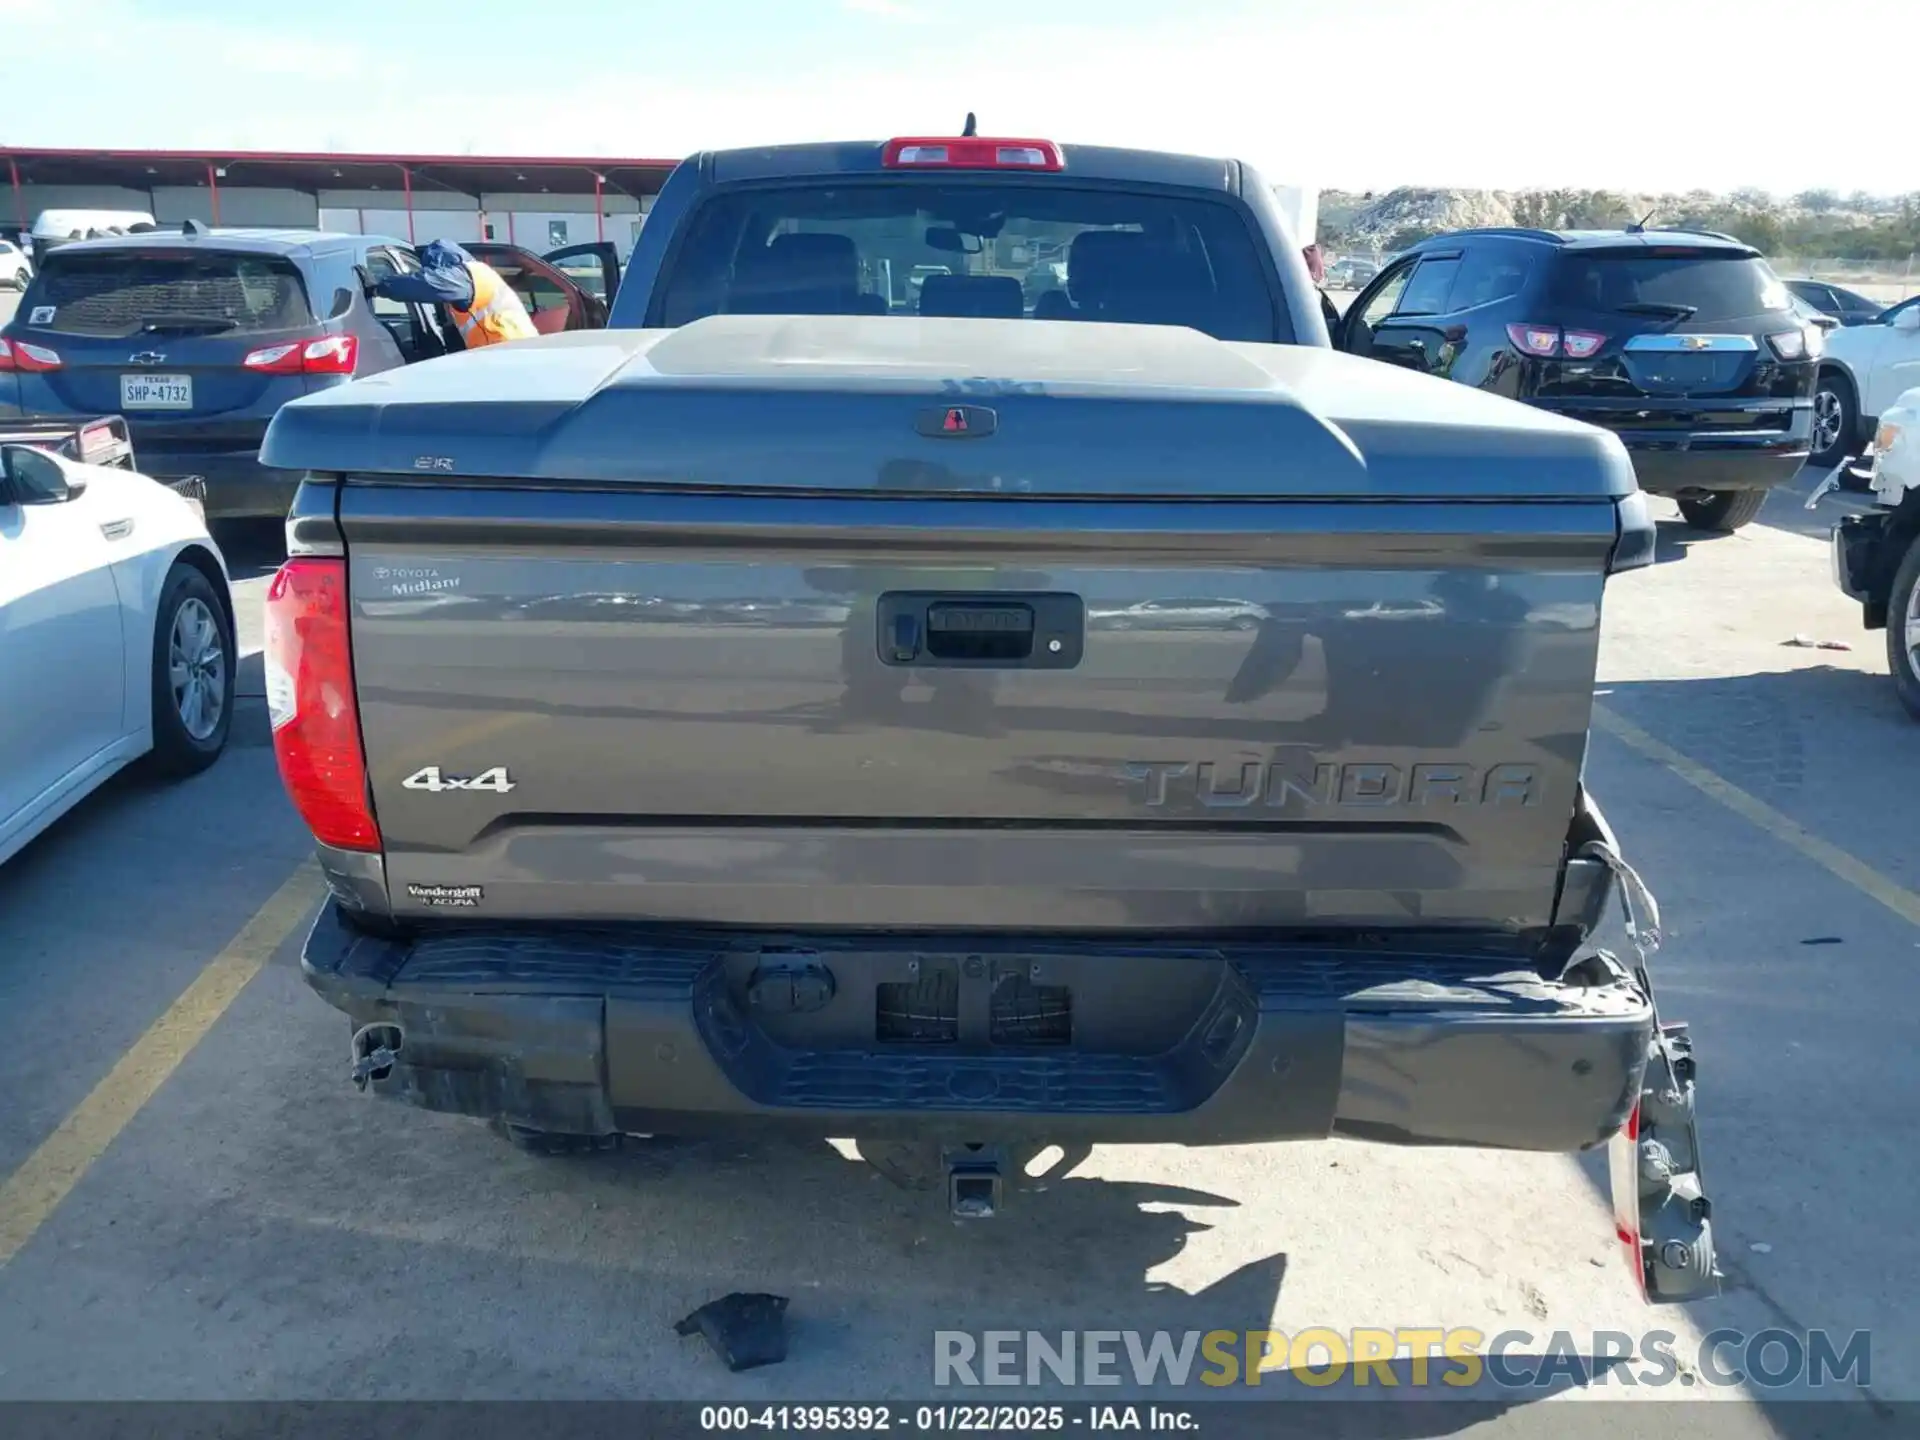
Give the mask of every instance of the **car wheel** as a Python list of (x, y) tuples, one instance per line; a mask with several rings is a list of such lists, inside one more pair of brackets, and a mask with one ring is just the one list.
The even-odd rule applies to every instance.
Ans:
[(220, 757), (230, 734), (235, 688), (234, 643), (231, 620), (207, 578), (190, 565), (178, 562), (166, 578), (157, 612), (152, 659), (153, 748), (149, 758), (150, 768), (163, 775), (184, 776), (204, 770)]
[(1677, 502), (1683, 517), (1693, 528), (1719, 533), (1730, 533), (1748, 524), (1760, 514), (1769, 492), (1763, 488), (1712, 492), (1703, 499), (1682, 499)]
[(1920, 719), (1920, 536), (1910, 544), (1907, 554), (1896, 575), (1888, 603), (1886, 630), (1889, 666), (1896, 692), (1903, 704), (1916, 719)]
[(1857, 428), (1859, 423), (1857, 399), (1850, 381), (1839, 371), (1825, 370), (1820, 373), (1813, 401), (1812, 450), (1807, 463), (1816, 468), (1828, 468), (1838, 465), (1855, 453)]

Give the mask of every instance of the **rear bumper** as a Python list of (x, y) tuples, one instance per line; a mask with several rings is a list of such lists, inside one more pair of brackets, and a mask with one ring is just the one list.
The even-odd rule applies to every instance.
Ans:
[(1886, 535), (1888, 516), (1883, 513), (1845, 517), (1833, 525), (1831, 533), (1831, 563), (1833, 578), (1837, 588), (1854, 601), (1866, 605), (1874, 602), (1874, 583), (1884, 568), (1880, 562), (1879, 552)]
[(1830, 542), (1830, 564), (1836, 588), (1861, 605), (1863, 625), (1870, 630), (1886, 627), (1893, 583), (1910, 547), (1920, 541), (1913, 518), (1905, 511), (1882, 510), (1863, 514), (1845, 516), (1833, 525)]
[[(829, 1136), (1212, 1144), (1349, 1136), (1387, 1142), (1566, 1152), (1602, 1144), (1624, 1124), (1641, 1086), (1653, 1021), (1646, 998), (1625, 981), (1590, 988), (1545, 982), (1506, 959), (1329, 947), (1073, 945), (849, 939), (778, 949), (829, 973), (826, 1002), (809, 1017), (768, 1016), (742, 998), (742, 973), (760, 974), (774, 946), (748, 937), (622, 930), (468, 929), (405, 939), (375, 938), (348, 925), (330, 900), (308, 936), (301, 963), (310, 986), (359, 1026), (399, 1026), (397, 1061), (371, 1089), (425, 1108), (571, 1134), (692, 1134), (773, 1125)], [(875, 1038), (875, 980), (949, 958), (962, 961), (961, 1019), (1008, 970), (1079, 980), (1073, 1045), (1053, 1048), (879, 1043)], [(1081, 1048), (1080, 1016), (1124, 1016), (1106, 1043), (1170, 1005), (1183, 1011), (1176, 1042)]]
[(1764, 429), (1677, 429), (1678, 416), (1670, 413), (1668, 426), (1637, 429), (1626, 401), (1601, 411), (1592, 400), (1544, 406), (1611, 430), (1628, 449), (1641, 488), (1651, 493), (1669, 495), (1689, 491), (1770, 488), (1790, 482), (1799, 473), (1812, 448), (1812, 402), (1770, 400), (1725, 402), (1725, 413), (1753, 412), (1786, 419), (1784, 426), (1776, 419)]
[(1640, 488), (1652, 494), (1671, 495), (1698, 490), (1717, 491), (1773, 488), (1792, 482), (1803, 468), (1809, 452), (1804, 443), (1796, 446), (1773, 442), (1748, 441), (1740, 445), (1699, 445), (1686, 448), (1639, 446), (1624, 434)]
[(285, 518), (302, 477), (301, 472), (270, 468), (259, 463), (256, 450), (198, 451), (143, 447), (136, 427), (133, 434), (134, 453), (141, 472), (166, 482), (198, 475), (206, 485), (205, 507), (209, 519)]

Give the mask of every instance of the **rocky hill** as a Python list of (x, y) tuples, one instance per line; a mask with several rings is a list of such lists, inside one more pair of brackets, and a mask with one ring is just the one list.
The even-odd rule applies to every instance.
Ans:
[(1900, 258), (1920, 248), (1920, 192), (1890, 197), (1811, 191), (1787, 198), (1749, 189), (1727, 193), (1644, 194), (1568, 189), (1514, 191), (1401, 187), (1384, 193), (1321, 191), (1319, 206), (1321, 239), (1334, 249), (1390, 252), (1442, 231), (1471, 227), (1517, 225), (1551, 228), (1606, 228), (1624, 225), (1651, 214), (1652, 224), (1726, 231), (1770, 253), (1857, 255), (1867, 258)]

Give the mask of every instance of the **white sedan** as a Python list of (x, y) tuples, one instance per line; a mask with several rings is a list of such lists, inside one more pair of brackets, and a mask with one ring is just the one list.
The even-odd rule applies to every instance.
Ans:
[(143, 756), (156, 772), (178, 776), (202, 771), (221, 755), (230, 731), (235, 685), (234, 613), (226, 564), (195, 501), (122, 465), (132, 456), (117, 420), (53, 433), (50, 427), (0, 425), (0, 863), (115, 773)]

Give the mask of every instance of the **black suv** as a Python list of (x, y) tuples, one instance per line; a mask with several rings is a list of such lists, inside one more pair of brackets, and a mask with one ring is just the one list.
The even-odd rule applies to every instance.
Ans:
[(1791, 296), (1757, 251), (1725, 235), (1657, 230), (1559, 232), (1505, 228), (1454, 232), (1427, 240), (1401, 254), (1354, 300), (1334, 337), (1341, 349), (1470, 384), (1612, 430), (1628, 447), (1643, 489), (1676, 498), (1687, 521), (1700, 528), (1730, 532), (1757, 517), (1769, 488), (1794, 478), (1808, 457), (1820, 332), (1794, 312)]

